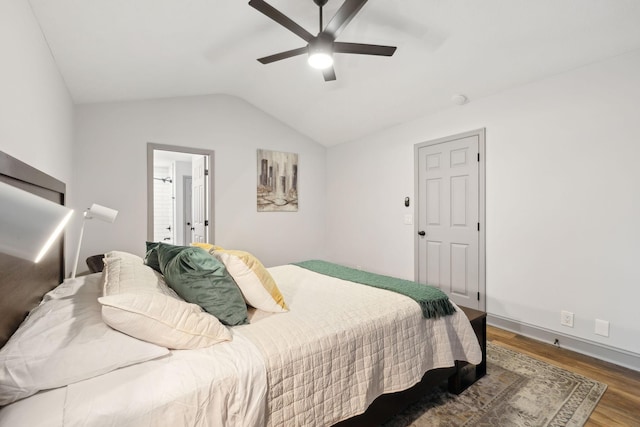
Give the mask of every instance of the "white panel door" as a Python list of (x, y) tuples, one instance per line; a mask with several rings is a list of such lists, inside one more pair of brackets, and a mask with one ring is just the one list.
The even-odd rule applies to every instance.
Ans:
[(418, 147), (418, 230), (417, 259), (418, 281), (440, 288), (457, 304), (473, 308), (479, 308), (479, 183), (479, 147), (478, 134)]
[(208, 226), (206, 207), (207, 175), (207, 171), (206, 156), (200, 155), (195, 155), (192, 161), (192, 235), (191, 242), (206, 242), (207, 231), (206, 227)]
[(183, 245), (187, 245), (191, 243), (192, 235), (192, 220), (193, 216), (192, 214), (193, 204), (192, 197), (193, 193), (192, 178), (191, 176), (185, 176), (183, 182), (183, 195), (182, 199), (183, 207), (183, 218), (184, 218), (182, 230), (182, 242), (177, 243)]

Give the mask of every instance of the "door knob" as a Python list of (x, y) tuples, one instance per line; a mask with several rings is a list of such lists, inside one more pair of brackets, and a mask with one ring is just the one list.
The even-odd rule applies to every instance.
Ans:
[(421, 230), (421, 231), (418, 232), (418, 235), (423, 236), (427, 235), (426, 234), (426, 232)]

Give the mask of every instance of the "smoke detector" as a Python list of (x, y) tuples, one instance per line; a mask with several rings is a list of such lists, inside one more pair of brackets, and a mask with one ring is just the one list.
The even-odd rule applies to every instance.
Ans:
[(464, 95), (460, 94), (457, 94), (452, 96), (451, 100), (454, 104), (459, 105), (463, 105), (467, 103), (468, 102), (468, 98)]

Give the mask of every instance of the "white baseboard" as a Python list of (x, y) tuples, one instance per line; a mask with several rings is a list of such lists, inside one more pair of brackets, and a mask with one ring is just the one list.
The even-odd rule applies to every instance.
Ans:
[(640, 372), (640, 355), (635, 353), (558, 332), (491, 314), (487, 314), (487, 324), (547, 343), (553, 344), (556, 338), (560, 341), (561, 347), (602, 360)]

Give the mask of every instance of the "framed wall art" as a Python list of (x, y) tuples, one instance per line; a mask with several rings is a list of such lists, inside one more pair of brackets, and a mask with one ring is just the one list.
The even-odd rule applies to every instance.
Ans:
[(298, 211), (298, 154), (257, 149), (257, 208), (258, 212), (294, 212)]

